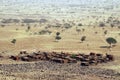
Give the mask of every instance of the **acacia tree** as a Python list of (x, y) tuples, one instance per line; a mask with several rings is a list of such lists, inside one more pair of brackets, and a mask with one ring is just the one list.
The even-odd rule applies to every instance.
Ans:
[(106, 39), (106, 42), (110, 45), (110, 49), (111, 48), (114, 46), (112, 45), (117, 43), (116, 39), (115, 39), (111, 37), (110, 37)]
[(86, 40), (86, 36), (82, 36), (81, 38), (81, 42), (85, 41)]
[(60, 34), (60, 32), (57, 32), (56, 35), (55, 40), (56, 38), (56, 42), (57, 41), (61, 39)]
[(60, 34), (60, 32), (58, 32), (57, 31), (56, 36), (59, 36)]
[(14, 44), (16, 43), (16, 39), (14, 39), (10, 42)]

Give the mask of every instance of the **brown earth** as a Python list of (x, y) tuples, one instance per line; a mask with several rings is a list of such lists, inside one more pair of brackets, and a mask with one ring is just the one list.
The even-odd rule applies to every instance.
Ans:
[[(93, 26), (88, 26), (90, 27), (84, 26), (80, 27), (80, 29), (85, 29), (84, 33), (82, 31), (78, 34), (76, 31), (76, 26), (73, 27), (62, 32), (62, 28), (52, 28), (48, 29), (53, 32), (52, 33), (51, 35), (47, 34), (43, 35), (35, 34), (36, 31), (37, 33), (45, 28), (46, 24), (44, 24), (40, 27), (33, 27), (34, 24), (31, 24), (31, 28), (30, 31), (26, 32), (27, 27), (25, 26), (21, 27), (20, 25), (12, 24), (9, 25), (4, 27), (0, 27), (0, 49), (1, 55), (6, 55), (4, 56), (13, 55), (17, 55), (20, 51), (25, 50), (29, 52), (39, 51), (53, 51), (62, 52), (60, 51), (75, 53), (79, 52), (88, 54), (88, 53), (92, 52), (106, 54), (104, 53), (109, 53), (114, 55), (116, 57), (114, 62), (112, 62), (105, 64), (101, 64), (96, 66), (92, 66), (89, 68), (81, 68), (79, 64), (60, 64), (45, 62), (34, 62), (28, 63), (19, 61), (19, 62), (7, 59), (5, 60), (1, 60), (0, 63), (0, 75), (0, 79), (3, 80), (120, 80), (120, 77), (118, 76), (120, 71), (119, 70), (120, 68), (119, 61), (120, 54), (119, 56), (120, 50), (119, 51), (120, 45), (120, 34), (119, 36), (120, 31), (119, 29), (115, 27), (113, 28), (109, 27), (109, 26), (104, 28), (98, 27), (93, 28)], [(110, 51), (106, 48), (100, 48), (102, 47), (109, 46), (109, 44), (104, 40), (108, 37), (112, 37), (116, 38), (117, 42), (116, 46)], [(55, 42), (55, 36), (57, 31), (61, 32), (61, 34), (60, 34), (62, 38), (59, 42)], [(81, 43), (80, 39), (82, 36), (86, 36), (86, 40), (82, 43)], [(11, 41), (13, 39), (17, 39), (16, 44), (12, 44)], [(104, 30), (108, 30), (108, 34), (104, 35)], [(38, 23), (37, 26), (41, 26)], [(95, 32), (99, 32), (96, 35)], [(45, 67), (43, 68), (39, 67), (41, 66)], [(88, 72), (85, 71), (88, 70)], [(15, 29), (17, 28), (18, 30)], [(24, 65), (29, 65), (27, 66)]]

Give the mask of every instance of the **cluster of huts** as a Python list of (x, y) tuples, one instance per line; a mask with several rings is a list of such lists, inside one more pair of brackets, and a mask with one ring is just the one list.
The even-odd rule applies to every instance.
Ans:
[(61, 52), (60, 53), (56, 52), (43, 52), (37, 51), (39, 52), (34, 52), (30, 54), (25, 51), (21, 51), (17, 56), (10, 56), (10, 59), (17, 60), (26, 61), (30, 62), (31, 61), (38, 61), (42, 60), (46, 61), (50, 61), (58, 63), (75, 63), (80, 62), (82, 66), (97, 65), (99, 63), (105, 63), (110, 61), (114, 61), (114, 56), (110, 54), (102, 55), (104, 54), (94, 53), (92, 52), (88, 54), (80, 54), (82, 53), (76, 54), (72, 54)]

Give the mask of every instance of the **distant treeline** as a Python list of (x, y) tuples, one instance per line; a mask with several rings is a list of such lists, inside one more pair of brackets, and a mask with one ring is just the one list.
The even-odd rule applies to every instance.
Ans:
[(41, 23), (45, 23), (49, 20), (45, 19), (39, 19), (41, 20), (33, 19), (20, 19), (22, 20), (18, 19), (3, 19), (2, 18), (1, 23), (21, 23), (19, 22), (24, 23), (36, 23), (36, 22)]

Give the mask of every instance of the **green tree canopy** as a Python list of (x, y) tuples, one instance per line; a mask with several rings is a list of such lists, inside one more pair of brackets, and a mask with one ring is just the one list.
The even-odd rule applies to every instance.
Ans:
[(118, 43), (117, 42), (116, 39), (115, 39), (111, 37), (110, 37), (106, 39), (106, 42), (111, 45), (114, 44)]

